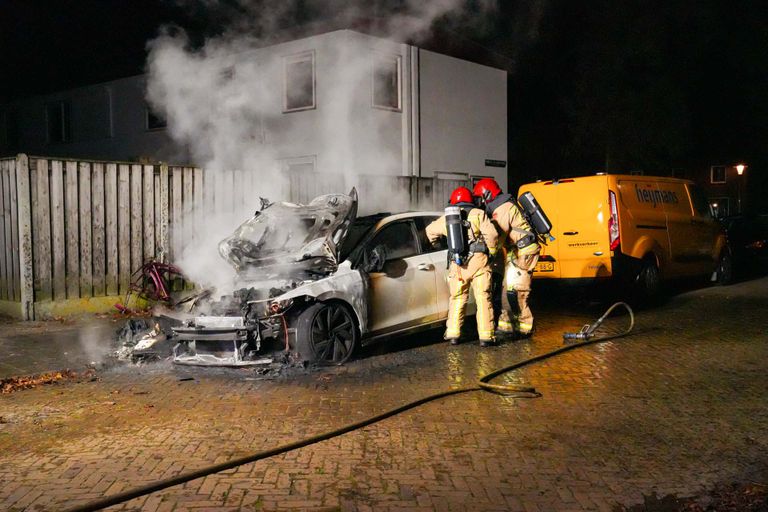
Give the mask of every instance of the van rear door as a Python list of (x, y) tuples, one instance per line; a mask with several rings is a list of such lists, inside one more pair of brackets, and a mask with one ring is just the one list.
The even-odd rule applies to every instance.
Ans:
[(576, 178), (571, 181), (563, 180), (556, 186), (558, 193), (558, 201), (561, 211), (559, 224), (557, 230), (560, 236), (559, 250), (561, 266), (561, 278), (591, 278), (611, 276), (611, 266), (608, 222), (611, 214), (609, 200), (607, 175)]
[[(543, 252), (544, 256), (551, 256), (554, 261), (554, 269), (548, 272), (540, 267), (534, 276), (539, 278), (552, 277), (570, 279), (605, 277), (611, 276), (611, 265), (608, 223), (610, 212), (607, 176), (599, 175), (539, 183), (522, 186), (520, 192), (530, 189), (552, 222), (555, 241), (548, 244)], [(544, 257), (539, 260), (544, 263), (550, 258)]]

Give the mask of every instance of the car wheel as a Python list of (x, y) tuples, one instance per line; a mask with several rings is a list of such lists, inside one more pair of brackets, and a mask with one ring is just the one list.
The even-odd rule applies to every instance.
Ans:
[(717, 284), (722, 286), (730, 284), (733, 279), (733, 261), (730, 249), (724, 249), (720, 255), (715, 272), (715, 280)]
[(297, 351), (302, 359), (308, 362), (341, 365), (350, 358), (358, 342), (359, 333), (351, 310), (343, 304), (336, 302), (317, 303), (309, 307), (300, 314), (297, 321), (296, 344)]
[(659, 299), (661, 294), (661, 278), (659, 269), (655, 262), (651, 260), (644, 260), (640, 271), (636, 280), (636, 291), (637, 297), (641, 303), (649, 304), (653, 303)]

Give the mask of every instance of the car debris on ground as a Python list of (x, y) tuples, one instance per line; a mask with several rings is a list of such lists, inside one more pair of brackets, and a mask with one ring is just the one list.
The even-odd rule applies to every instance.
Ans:
[(181, 323), (171, 318), (166, 316), (155, 316), (144, 318), (130, 318), (116, 334), (121, 346), (113, 353), (118, 360), (129, 360), (133, 362), (139, 362), (164, 359), (172, 354), (173, 342), (168, 334), (172, 332), (172, 326)]

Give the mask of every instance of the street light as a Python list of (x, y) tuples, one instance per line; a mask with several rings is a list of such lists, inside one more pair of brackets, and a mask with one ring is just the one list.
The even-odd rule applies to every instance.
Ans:
[(740, 214), (742, 213), (741, 200), (741, 183), (742, 179), (741, 177), (747, 167), (744, 163), (740, 163), (735, 166), (738, 176), (739, 176), (737, 184), (738, 198), (738, 213)]

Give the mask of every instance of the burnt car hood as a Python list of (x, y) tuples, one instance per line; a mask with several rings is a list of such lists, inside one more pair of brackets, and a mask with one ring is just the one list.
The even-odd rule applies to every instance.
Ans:
[(260, 211), (237, 228), (234, 233), (219, 243), (219, 252), (235, 269), (240, 277), (254, 279), (288, 277), (310, 278), (325, 275), (336, 270), (340, 261), (339, 251), (356, 216), (358, 197), (354, 187), (349, 194), (329, 194), (318, 196), (306, 205), (283, 202), (274, 203)]

